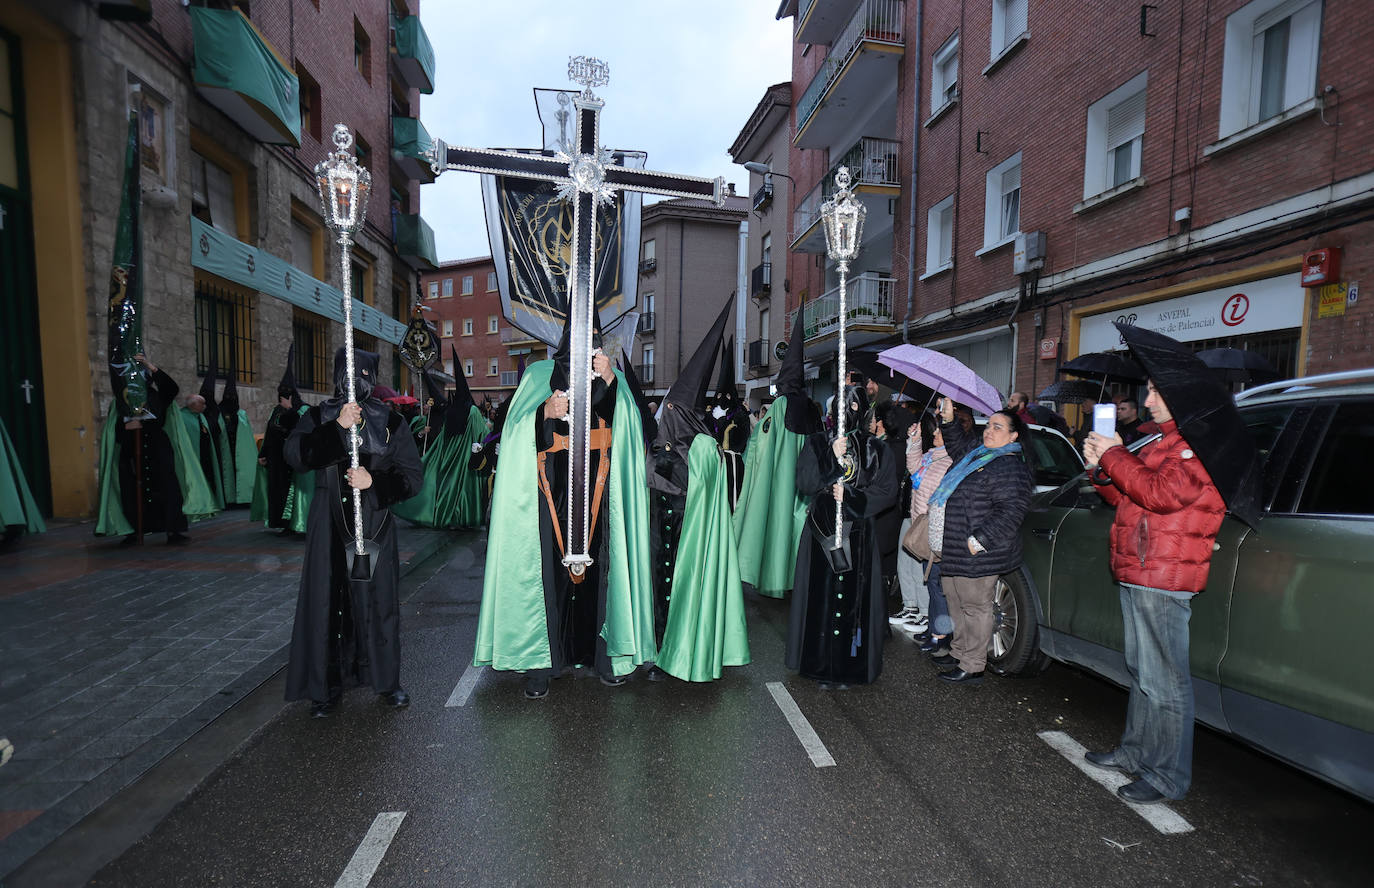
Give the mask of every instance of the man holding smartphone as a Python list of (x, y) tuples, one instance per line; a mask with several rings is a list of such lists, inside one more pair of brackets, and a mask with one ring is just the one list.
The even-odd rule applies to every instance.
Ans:
[(1137, 805), (1183, 798), (1191, 782), (1194, 706), (1189, 657), (1190, 599), (1205, 587), (1215, 538), (1225, 516), (1226, 505), (1205, 467), (1181, 434), (1168, 407), (1150, 379), (1146, 404), (1160, 427), (1161, 437), (1133, 455), (1123, 445), (1121, 436), (1095, 412), (1094, 430), (1084, 442), (1084, 456), (1099, 494), (1117, 509), (1109, 537), (1111, 568), (1120, 586), (1126, 667), (1131, 678), (1126, 723), (1119, 745), (1110, 751), (1088, 751), (1084, 757), (1095, 766), (1115, 769), (1137, 778), (1116, 790), (1119, 796)]

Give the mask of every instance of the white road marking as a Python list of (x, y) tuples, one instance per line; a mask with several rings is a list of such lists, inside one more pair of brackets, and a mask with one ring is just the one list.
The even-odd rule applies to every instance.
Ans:
[[(1115, 789), (1131, 782), (1130, 778), (1118, 771), (1098, 768), (1087, 763), (1084, 757), (1085, 747), (1062, 731), (1044, 731), (1037, 735), (1083, 773), (1115, 795)], [(1194, 829), (1185, 819), (1164, 804), (1142, 805), (1123, 802), (1161, 833), (1167, 835), (1187, 833)]]
[(401, 825), (407, 812), (379, 812), (343, 873), (335, 884), (335, 888), (367, 888), (380, 863)]
[(464, 707), (481, 676), (482, 667), (469, 665), (445, 704), (445, 708)]
[(787, 719), (795, 734), (816, 768), (834, 766), (836, 763), (811, 725), (781, 682), (768, 682), (767, 687), (775, 702)]

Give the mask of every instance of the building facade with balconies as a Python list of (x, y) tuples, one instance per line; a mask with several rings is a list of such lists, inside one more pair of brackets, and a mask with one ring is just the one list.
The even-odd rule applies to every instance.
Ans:
[(770, 399), (770, 384), (781, 363), (774, 347), (785, 340), (787, 295), (791, 288), (787, 267), (791, 239), (789, 201), (795, 185), (789, 174), (792, 91), (790, 82), (769, 87), (729, 150), (734, 162), (763, 164), (769, 172), (749, 172), (748, 181), (752, 216), (747, 241), (748, 294), (743, 342), (743, 373), (736, 376), (743, 382), (745, 400), (754, 409)]
[[(475, 401), (487, 399), (499, 403), (512, 395), (526, 364), (547, 357), (547, 347), (510, 324), (503, 315), (495, 268), (490, 256), (441, 263), (438, 268), (422, 275), (421, 285), (427, 319), (434, 324), (440, 340), (443, 371), (450, 379), (463, 372)], [(453, 350), (458, 354), (458, 365), (453, 360)]]
[[(20, 0), (0, 5), (0, 118), (0, 251), (15, 274), (5, 276), (0, 302), (15, 312), (0, 332), (0, 353), (7, 355), (0, 409), (43, 510), (62, 517), (86, 517), (96, 503), (96, 444), (112, 399), (107, 360), (107, 300), (129, 121), (136, 114), (142, 191), (143, 344), (150, 358), (189, 394), (198, 388), (213, 353), (222, 376), (234, 374), (241, 403), (259, 431), (276, 399), (275, 387), (294, 343), (297, 379), (308, 401), (332, 391), (332, 351), (342, 340), (342, 286), (346, 274), (352, 286), (359, 345), (382, 352), (384, 382), (400, 381), (394, 348), (417, 290), (418, 270), (434, 263), (433, 235), (419, 215), (420, 186), (428, 174), (410, 162), (426, 139), (418, 125), (420, 96), (434, 91), (434, 52), (419, 20), (419, 0), (245, 3), (226, 2), (93, 4), (76, 0)], [(336, 121), (348, 125), (374, 184), (368, 212), (346, 264), (322, 222), (312, 167), (332, 149), (331, 130)]]

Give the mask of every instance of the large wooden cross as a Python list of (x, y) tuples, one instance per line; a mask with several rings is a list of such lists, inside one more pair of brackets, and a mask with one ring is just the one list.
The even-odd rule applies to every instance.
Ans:
[(610, 152), (600, 145), (599, 118), (604, 104), (591, 90), (609, 83), (609, 67), (601, 60), (580, 56), (569, 59), (569, 79), (584, 87), (576, 100), (575, 153), (558, 152), (550, 156), (486, 149), (451, 147), (436, 139), (431, 162), (436, 173), (453, 170), (548, 182), (558, 185), (560, 196), (574, 205), (568, 285), (570, 337), (569, 376), (569, 496), (564, 564), (574, 577), (580, 577), (593, 560), (589, 552), (590, 519), (589, 461), (590, 457), (592, 330), (596, 279), (595, 216), (597, 206), (613, 202), (618, 191), (712, 199), (717, 206), (724, 206), (725, 188), (724, 178), (710, 179), (614, 166)]

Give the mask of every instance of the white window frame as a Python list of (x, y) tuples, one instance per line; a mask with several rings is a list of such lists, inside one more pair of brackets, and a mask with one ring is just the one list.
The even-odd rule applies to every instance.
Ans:
[(487, 375), (489, 377), (495, 377), (499, 375), (499, 359), (495, 357), (490, 357)]
[(1259, 118), (1260, 89), (1263, 72), (1263, 47), (1265, 30), (1284, 20), (1290, 20), (1283, 93), (1279, 114), (1316, 97), (1322, 14), (1322, 0), (1254, 0), (1226, 18), (1226, 23), (1219, 124), (1219, 139), (1266, 122)]
[(451, 377), (454, 375), (454, 364), (453, 359), (449, 358), (443, 360), (444, 370), (445, 374)]
[(925, 275), (929, 276), (953, 267), (953, 253), (952, 249), (953, 233), (954, 201), (955, 196), (952, 194), (928, 208), (927, 219), (927, 237)]
[(646, 345), (642, 350), (642, 365), (650, 367), (654, 366), (655, 347)]
[(464, 359), (464, 375), (471, 378), (474, 374), (474, 362), (472, 358)]
[(994, 61), (1017, 43), (1019, 37), (1028, 31), (1028, 12), (1029, 0), (992, 0), (992, 18), (990, 32), (990, 60)]
[(499, 333), (499, 323), (497, 315), (489, 315), (487, 333)]
[(655, 295), (653, 291), (647, 291), (642, 298), (642, 314), (650, 314), (654, 313)]
[(473, 318), (464, 318), (462, 326), (462, 336), (473, 336)]
[(461, 296), (469, 296), (473, 295), (474, 289), (473, 275), (465, 275), (462, 279), (462, 283)]
[(445, 278), (443, 281), (443, 290), (442, 294), (444, 298), (451, 298), (453, 295), (453, 278)]
[(442, 320), (441, 334), (443, 338), (452, 338), (454, 325), (451, 319)]
[(1015, 191), (1021, 191), (1020, 176), (1023, 155), (1019, 151), (990, 170), (986, 176), (984, 245), (981, 252), (985, 252), (1011, 242), (1020, 231), (1022, 195), (1017, 195), (1017, 224), (1014, 231), (1004, 233), (1003, 220), (1003, 198), (1012, 192), (1004, 189), (1004, 176), (1015, 168), (1018, 173), (1018, 184)]
[(1121, 184), (1140, 177), (1144, 129), (1144, 116), (1140, 118), (1139, 132), (1132, 131), (1129, 138), (1122, 138), (1118, 132), (1115, 145), (1109, 137), (1108, 125), (1113, 111), (1147, 93), (1148, 83), (1148, 71), (1143, 71), (1089, 106), (1087, 115), (1083, 196), (1085, 200), (1113, 189), (1114, 155), (1116, 148), (1129, 141), (1138, 142), (1133, 154), (1133, 171)]
[(436, 280), (429, 283), (429, 299), (433, 300), (439, 298), (439, 284)]
[(487, 292), (495, 292), (498, 288), (496, 272), (492, 271), (487, 273)]
[[(945, 107), (958, 100), (959, 36), (958, 31), (932, 56), (930, 108), (932, 117)], [(944, 70), (951, 60), (953, 63), (953, 79), (946, 79)]]
[(656, 261), (656, 243), (655, 239), (648, 239), (642, 243), (641, 261)]

